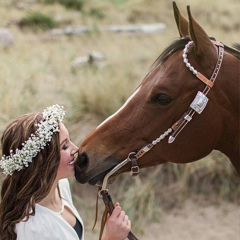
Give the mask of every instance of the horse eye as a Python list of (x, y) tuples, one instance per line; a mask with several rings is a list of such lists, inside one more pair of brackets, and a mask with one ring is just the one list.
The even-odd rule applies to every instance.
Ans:
[(164, 94), (158, 94), (155, 99), (155, 103), (156, 102), (162, 105), (168, 105), (172, 100), (170, 97)]

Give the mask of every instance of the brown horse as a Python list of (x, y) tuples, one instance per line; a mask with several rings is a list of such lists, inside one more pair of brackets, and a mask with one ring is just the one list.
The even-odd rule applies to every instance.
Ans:
[[(182, 163), (188, 163), (201, 159), (207, 155), (214, 149), (221, 151), (229, 158), (237, 172), (240, 176), (240, 101), (239, 97), (240, 91), (240, 45), (236, 45), (234, 49), (228, 47), (212, 41), (193, 17), (188, 6), (188, 21), (181, 13), (173, 2), (174, 13), (177, 25), (181, 38), (170, 45), (160, 56), (142, 82), (122, 107), (115, 113), (98, 126), (82, 143), (79, 150), (79, 154), (76, 164), (76, 178), (80, 183), (100, 184), (104, 176), (115, 166), (125, 159), (129, 153), (135, 151), (144, 145), (149, 144), (147, 148), (141, 148), (140, 152), (149, 151), (138, 159), (139, 168), (154, 166), (165, 162)], [(118, 173), (129, 171), (131, 165), (127, 164)]]

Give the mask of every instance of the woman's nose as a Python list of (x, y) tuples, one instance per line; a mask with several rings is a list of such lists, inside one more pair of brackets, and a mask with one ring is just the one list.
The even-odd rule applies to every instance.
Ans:
[(77, 153), (79, 149), (76, 145), (71, 142), (72, 147), (71, 152), (72, 156), (73, 155)]

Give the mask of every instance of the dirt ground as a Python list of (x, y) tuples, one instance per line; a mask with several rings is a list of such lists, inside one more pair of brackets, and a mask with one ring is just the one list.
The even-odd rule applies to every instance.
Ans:
[[(154, 222), (145, 227), (143, 236), (138, 234), (139, 240), (240, 240), (240, 207), (229, 203), (223, 203), (217, 206), (213, 205), (202, 205), (197, 202), (190, 200), (188, 200), (181, 209), (175, 209), (169, 212), (164, 212), (159, 223)], [(98, 240), (98, 232), (94, 233), (86, 226), (85, 240)], [(134, 225), (133, 227), (132, 226), (134, 232)]]
[(160, 223), (153, 223), (149, 224), (146, 228), (145, 233), (141, 238), (143, 240), (212, 240), (240, 240), (240, 207), (238, 206), (227, 203), (223, 203), (219, 206), (209, 205), (202, 206), (192, 200), (188, 200), (181, 209), (175, 209), (171, 212), (165, 212)]
[[(162, 208), (158, 222), (153, 222), (149, 223), (142, 229), (143, 233), (142, 234), (134, 232), (134, 226), (132, 226), (132, 231), (137, 235), (140, 240), (240, 240), (240, 205), (227, 202), (213, 203), (205, 200), (201, 197), (191, 197), (182, 204), (181, 207), (172, 209), (166, 211)], [(81, 202), (80, 205), (76, 205), (82, 217), (85, 224), (85, 240), (98, 240), (100, 224), (100, 219), (98, 222), (95, 233), (91, 229), (94, 221), (95, 209), (95, 200), (91, 192), (86, 198), (86, 190)], [(101, 207), (102, 203), (99, 199), (99, 215), (101, 215), (103, 210)]]

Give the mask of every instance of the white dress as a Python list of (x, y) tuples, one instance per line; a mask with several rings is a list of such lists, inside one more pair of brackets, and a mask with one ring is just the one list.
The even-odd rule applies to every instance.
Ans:
[(63, 179), (59, 181), (59, 187), (62, 199), (62, 210), (59, 212), (55, 212), (49, 209), (38, 204), (36, 204), (35, 212), (35, 216), (31, 216), (27, 222), (22, 222), (18, 223), (15, 230), (17, 235), (17, 240), (80, 240), (76, 232), (73, 227), (69, 224), (62, 218), (61, 213), (66, 205), (75, 215), (79, 221), (82, 225), (82, 240), (84, 240), (84, 226), (81, 218), (79, 214), (73, 204), (72, 199), (69, 183), (67, 179)]

